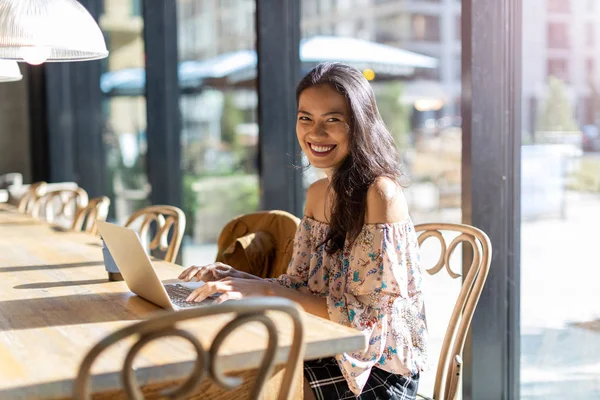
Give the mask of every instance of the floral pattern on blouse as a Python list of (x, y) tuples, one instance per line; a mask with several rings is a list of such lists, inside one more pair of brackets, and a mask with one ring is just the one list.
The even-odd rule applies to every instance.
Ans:
[(421, 292), (422, 278), (418, 243), (411, 218), (402, 222), (390, 224), (366, 224), (352, 246), (347, 242), (342, 250), (333, 255), (327, 254), (323, 243), (330, 225), (304, 216), (296, 235), (293, 254), (287, 273), (274, 280), (283, 286), (326, 298), (330, 320), (359, 330), (369, 339), (366, 350), (335, 356), (342, 372), (352, 391), (357, 395), (361, 393), (373, 366), (395, 374), (413, 375), (424, 369), (426, 363), (427, 343), (427, 332), (423, 296)]

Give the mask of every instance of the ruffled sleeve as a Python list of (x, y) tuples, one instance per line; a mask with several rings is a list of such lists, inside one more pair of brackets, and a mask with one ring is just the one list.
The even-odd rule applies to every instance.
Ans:
[(402, 223), (390, 224), (366, 225), (352, 247), (346, 248), (340, 256), (341, 266), (338, 279), (331, 283), (330, 292), (327, 302), (331, 320), (360, 330), (369, 339), (366, 350), (338, 355), (337, 359), (341, 369), (353, 392), (359, 394), (366, 383), (372, 367), (376, 366), (389, 372), (405, 375), (413, 375), (424, 367), (427, 335), (424, 306), (421, 291), (422, 276), (419, 261), (418, 245), (412, 222), (408, 221)]
[(303, 292), (311, 292), (308, 288), (308, 279), (310, 267), (310, 261), (312, 257), (313, 249), (315, 242), (313, 235), (313, 227), (310, 219), (304, 218), (299, 225), (295, 238), (292, 255), (286, 274), (284, 274), (277, 278), (272, 278), (267, 280), (273, 281), (283, 286)]

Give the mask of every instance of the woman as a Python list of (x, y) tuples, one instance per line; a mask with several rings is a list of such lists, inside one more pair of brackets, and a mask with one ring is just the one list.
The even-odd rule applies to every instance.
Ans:
[(308, 189), (304, 217), (297, 232), (293, 254), (287, 273), (276, 279), (260, 279), (220, 263), (201, 267), (193, 266), (184, 271), (178, 278), (204, 280), (208, 283), (191, 294), (187, 301), (201, 301), (212, 294), (221, 292), (218, 302), (258, 295), (271, 295), (285, 297), (297, 302), (308, 312), (360, 330), (367, 336), (369, 345), (366, 350), (304, 363), (304, 399), (393, 399), (412, 399), (416, 397), (419, 375), (425, 364), (427, 332), (421, 288), (421, 271), (416, 237), (399, 181), (402, 176), (401, 167), (392, 136), (387, 130), (379, 114), (371, 86), (359, 70), (336, 62), (317, 65), (299, 84), (297, 90), (298, 113), (296, 130), (300, 145), (312, 165), (323, 170), (328, 177), (316, 182)]

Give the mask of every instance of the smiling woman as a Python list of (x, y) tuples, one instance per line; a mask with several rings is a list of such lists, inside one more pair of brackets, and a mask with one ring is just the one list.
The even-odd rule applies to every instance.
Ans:
[(387, 129), (379, 113), (372, 87), (360, 71), (353, 67), (339, 63), (322, 63), (312, 70), (299, 84), (296, 92), (298, 107), (297, 135), (301, 147), (311, 164), (325, 172), (330, 183), (329, 187), (336, 197), (332, 205), (331, 213), (326, 215), (331, 224), (331, 229), (327, 239), (329, 255), (342, 248), (346, 239), (354, 240), (359, 233), (365, 221), (365, 211), (368, 190), (378, 178), (385, 177), (399, 184), (402, 177), (400, 157), (397, 152), (393, 137)]
[(368, 339), (369, 345), (364, 351), (338, 354), (333, 358), (304, 362), (305, 386), (304, 399), (353, 399), (360, 395), (360, 399), (415, 399), (420, 373), (426, 364), (427, 332), (421, 288), (422, 272), (419, 260), (419, 249), (414, 228), (399, 181), (402, 177), (399, 157), (392, 137), (380, 117), (372, 88), (360, 71), (347, 65), (336, 63), (325, 63), (317, 66), (297, 86), (297, 139), (312, 165), (326, 172), (327, 178), (314, 183), (308, 190), (304, 217), (297, 231), (290, 263), (286, 272), (277, 278), (262, 279), (236, 270), (230, 266), (219, 264), (189, 268), (179, 277), (186, 280), (197, 279), (209, 282), (190, 296), (189, 301), (200, 301), (217, 292), (223, 293), (218, 301), (265, 295), (284, 297), (297, 302), (308, 312), (361, 331)]

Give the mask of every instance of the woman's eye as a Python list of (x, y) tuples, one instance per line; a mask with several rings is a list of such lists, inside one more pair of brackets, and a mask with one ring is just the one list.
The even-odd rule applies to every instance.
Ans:
[(310, 121), (310, 119), (308, 117), (304, 116), (300, 116), (299, 119), (301, 121)]
[(338, 122), (341, 121), (337, 118), (330, 118), (326, 121), (329, 122)]

